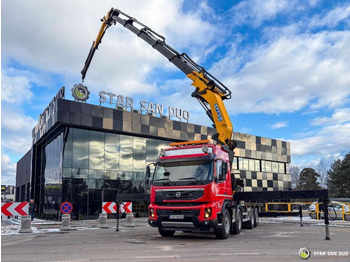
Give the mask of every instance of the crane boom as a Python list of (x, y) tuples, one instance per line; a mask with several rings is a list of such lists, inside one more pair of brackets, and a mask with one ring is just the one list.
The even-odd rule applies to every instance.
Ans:
[(172, 63), (183, 72), (193, 81), (192, 85), (196, 88), (191, 97), (196, 97), (205, 110), (207, 115), (213, 122), (217, 132), (212, 139), (223, 145), (227, 145), (232, 152), (236, 146), (236, 142), (232, 139), (233, 127), (225, 106), (223, 100), (231, 98), (231, 91), (223, 84), (203, 68), (196, 63), (185, 53), (181, 54), (165, 43), (165, 38), (134, 18), (117, 9), (113, 8), (101, 19), (102, 23), (96, 39), (93, 43), (85, 63), (84, 67), (81, 72), (82, 76), (82, 81), (84, 81), (86, 74), (95, 53), (107, 29), (112, 25), (118, 23), (128, 29), (146, 42), (163, 55)]

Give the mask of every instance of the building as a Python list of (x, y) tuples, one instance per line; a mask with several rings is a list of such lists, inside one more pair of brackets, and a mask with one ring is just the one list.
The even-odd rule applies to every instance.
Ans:
[[(60, 202), (71, 201), (74, 207), (73, 214), (76, 219), (96, 218), (101, 211), (102, 202), (115, 201), (117, 193), (131, 193), (138, 194), (147, 192), (150, 187), (146, 184), (145, 171), (146, 165), (155, 161), (161, 149), (168, 146), (169, 142), (178, 141), (211, 139), (216, 129), (189, 123), (171, 120), (164, 116), (157, 117), (154, 109), (142, 113), (131, 106), (131, 112), (122, 107), (112, 108), (63, 99), (65, 92), (61, 90), (41, 115), (38, 123), (33, 130), (33, 142), (31, 150), (17, 163), (16, 189), (18, 193), (16, 201), (21, 201), (29, 199), (29, 194), (38, 203), (40, 213), (46, 213), (57, 214)], [(238, 144), (233, 165), (234, 172), (239, 172), (245, 181), (245, 191), (251, 191), (289, 190), (291, 184), (291, 179), (288, 173), (290, 158), (290, 146), (289, 142), (239, 133), (235, 133), (234, 138)], [(145, 211), (146, 204), (134, 204), (134, 211)]]

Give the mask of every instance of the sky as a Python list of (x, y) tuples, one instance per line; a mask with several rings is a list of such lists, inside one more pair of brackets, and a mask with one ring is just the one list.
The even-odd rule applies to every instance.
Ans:
[[(1, 1), (1, 184), (15, 184), (16, 162), (31, 148), (31, 132), (43, 110), (62, 86), (66, 86), (66, 98), (73, 100), (69, 92), (73, 86), (81, 82), (80, 72), (101, 24), (100, 19), (113, 7), (119, 9), (142, 22), (166, 38), (166, 42), (180, 53), (185, 52), (195, 61), (205, 68), (232, 91), (232, 99), (224, 101), (236, 131), (261, 136), (285, 140), (291, 142), (292, 163), (301, 167), (315, 167), (321, 160), (330, 163), (350, 152), (350, 2), (333, 0), (263, 0), (228, 1), (174, 0), (163, 1), (157, 0), (100, 1), (86, 0), (67, 1), (23, 0)], [(91, 91), (89, 103), (98, 104), (100, 89), (132, 98), (136, 101), (145, 100), (190, 111), (190, 122), (212, 126), (201, 106), (190, 95), (193, 90), (187, 77), (146, 43), (118, 24), (108, 30), (93, 60), (84, 83)]]

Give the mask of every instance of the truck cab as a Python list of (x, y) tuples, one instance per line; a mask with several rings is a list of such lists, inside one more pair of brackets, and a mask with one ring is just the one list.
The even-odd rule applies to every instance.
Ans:
[[(234, 203), (233, 198), (234, 190), (232, 180), (235, 180), (230, 171), (229, 154), (224, 150), (222, 146), (209, 143), (209, 141), (205, 140), (203, 141), (198, 141), (175, 143), (170, 144), (171, 147), (162, 151), (156, 163), (153, 176), (150, 196), (149, 215), (149, 224), (154, 227), (158, 227), (159, 233), (163, 236), (171, 236), (177, 231), (214, 231), (218, 238), (227, 238), (219, 236), (224, 229), (229, 234), (231, 230), (231, 220), (236, 217), (233, 213), (233, 209)], [(223, 217), (227, 211), (226, 218)]]

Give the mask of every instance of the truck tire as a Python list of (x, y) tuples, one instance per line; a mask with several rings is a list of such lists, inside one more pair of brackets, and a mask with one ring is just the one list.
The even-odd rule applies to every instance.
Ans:
[(259, 211), (257, 207), (255, 207), (254, 210), (254, 227), (257, 227), (259, 223)]
[(232, 232), (234, 234), (240, 234), (240, 233), (242, 229), (242, 213), (239, 207), (236, 212), (236, 222), (233, 223)]
[(249, 213), (249, 220), (245, 222), (244, 223), (244, 228), (249, 229), (253, 229), (254, 227), (254, 212), (252, 207)]
[(232, 222), (231, 217), (229, 212), (226, 208), (223, 210), (222, 225), (222, 226), (214, 229), (214, 231), (216, 238), (221, 239), (226, 239), (229, 237), (231, 230), (231, 226)]
[(163, 237), (171, 237), (175, 234), (175, 230), (166, 230), (159, 228), (158, 227), (159, 234)]

